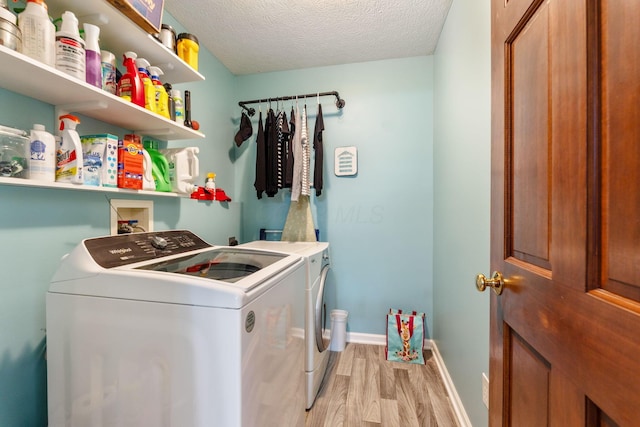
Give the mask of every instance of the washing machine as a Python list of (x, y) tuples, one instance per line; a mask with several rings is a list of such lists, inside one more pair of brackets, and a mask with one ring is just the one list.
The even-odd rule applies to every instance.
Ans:
[(322, 384), (328, 366), (330, 354), (329, 348), (331, 336), (330, 324), (330, 311), (336, 308), (336, 299), (335, 284), (330, 275), (330, 266), (329, 243), (325, 242), (291, 242), (259, 240), (238, 246), (259, 250), (267, 250), (302, 256), (306, 264), (305, 297), (305, 358), (306, 410), (311, 408)]
[(306, 264), (301, 256), (246, 248), (212, 246), (185, 229), (161, 232), (141, 233), (86, 239), (63, 259), (51, 282), (46, 296), (48, 409), (49, 426), (137, 426), (208, 427), (303, 426), (305, 414), (304, 332), (305, 313), (299, 302), (305, 297), (300, 285), (307, 277)]

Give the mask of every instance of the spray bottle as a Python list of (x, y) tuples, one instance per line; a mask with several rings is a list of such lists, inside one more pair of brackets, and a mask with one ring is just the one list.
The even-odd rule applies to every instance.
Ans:
[(56, 178), (56, 182), (68, 182), (76, 184), (83, 184), (83, 154), (81, 141), (75, 126), (81, 122), (78, 118), (69, 114), (58, 117), (61, 121), (60, 126), (60, 130), (62, 131), (60, 144), (57, 153)]
[(134, 52), (129, 51), (124, 53), (123, 65), (126, 67), (126, 73), (121, 78), (117, 87), (117, 95), (132, 102), (141, 107), (145, 108), (145, 99), (143, 85), (142, 81), (138, 73), (135, 62), (138, 55)]
[(61, 30), (55, 33), (56, 45), (56, 60), (55, 65), (57, 69), (82, 81), (86, 81), (86, 72), (85, 41), (79, 36), (78, 20), (74, 14), (69, 11), (65, 11), (62, 15), (62, 21)]
[(154, 85), (150, 76), (149, 69), (150, 64), (146, 59), (142, 58), (136, 58), (135, 61), (138, 73), (142, 82), (145, 102), (144, 106), (146, 109), (157, 113), (155, 99), (155, 90)]
[(99, 45), (99, 38), (100, 28), (95, 25), (84, 23), (83, 25), (85, 34), (86, 52), (86, 82), (101, 89), (102, 87), (102, 68), (101, 53)]
[(151, 74), (151, 79), (153, 83), (155, 91), (155, 103), (156, 113), (157, 113), (170, 120), (168, 95), (162, 83), (159, 79), (159, 76), (163, 74), (162, 70), (158, 67), (154, 66), (150, 66), (149, 70)]

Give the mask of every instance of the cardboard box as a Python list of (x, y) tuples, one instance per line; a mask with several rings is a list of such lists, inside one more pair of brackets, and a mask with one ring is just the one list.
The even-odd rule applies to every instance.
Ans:
[(107, 1), (140, 27), (150, 34), (156, 34), (160, 32), (162, 23), (164, 0), (109, 0)]
[(117, 179), (118, 187), (121, 188), (141, 190), (143, 185), (144, 162), (143, 147), (140, 141), (139, 137), (132, 137), (132, 135), (126, 135), (124, 139), (118, 142), (118, 166)]
[[(118, 137), (111, 134), (97, 134), (95, 135), (85, 135), (80, 137), (85, 155), (84, 160), (86, 173), (84, 175), (84, 183), (90, 185), (101, 185), (104, 187), (117, 187), (118, 145)], [(88, 149), (93, 145), (101, 144), (104, 148), (99, 167), (99, 172), (91, 172), (90, 169), (96, 165), (89, 164), (89, 159), (86, 155)]]

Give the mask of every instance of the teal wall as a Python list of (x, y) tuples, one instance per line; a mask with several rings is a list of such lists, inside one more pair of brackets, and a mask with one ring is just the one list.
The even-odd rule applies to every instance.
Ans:
[[(0, 185), (0, 266), (2, 270), (0, 281), (0, 426), (40, 427), (46, 425), (45, 297), (49, 282), (61, 257), (83, 239), (109, 234), (109, 198), (131, 198), (116, 194)], [(178, 198), (154, 197), (136, 197), (136, 199), (154, 200), (155, 230), (182, 228), (192, 229), (211, 243), (226, 244), (229, 236), (240, 235), (240, 205), (235, 197), (234, 168), (230, 156), (234, 130), (230, 120), (233, 102), (234, 76), (209, 53), (200, 51), (200, 69), (207, 81), (180, 85), (181, 90), (193, 90), (193, 117), (201, 122), (207, 139), (169, 142), (170, 147), (197, 145), (200, 149), (201, 172), (216, 171), (218, 185), (228, 191), (234, 201), (226, 206)], [(0, 89), (0, 124), (29, 130), (33, 123), (43, 123), (51, 133), (55, 123), (53, 106)], [(122, 135), (125, 131), (81, 116), (80, 134), (107, 131)]]
[[(427, 312), (429, 332), (432, 327), (432, 279), (433, 187), (432, 164), (433, 128), (433, 57), (419, 57), (244, 76), (238, 77), (237, 101), (337, 90), (347, 103), (343, 110), (337, 110), (333, 97), (321, 97), (325, 127), (323, 138), (325, 150), (324, 189), (320, 197), (312, 197), (315, 225), (320, 231), (320, 240), (331, 243), (333, 276), (337, 286), (338, 307), (349, 311), (347, 329), (352, 332), (385, 334), (385, 315), (389, 307)], [(257, 239), (259, 228), (282, 229), (289, 209), (289, 190), (281, 191), (273, 198), (257, 199), (254, 189), (256, 143), (254, 136), (237, 150), (236, 169), (236, 186), (243, 202), (242, 226), (244, 242)], [(358, 151), (358, 174), (354, 177), (338, 177), (334, 175), (334, 149), (342, 146), (355, 146)], [(301, 108), (306, 101), (309, 112), (309, 128), (314, 129), (317, 107), (316, 97), (298, 101)], [(292, 102), (285, 101), (285, 111), (289, 114)], [(257, 132), (257, 113), (253, 120), (253, 131)], [(238, 106), (236, 117), (241, 113)]]
[(472, 424), (477, 427), (487, 426), (487, 411), (482, 402), (481, 374), (488, 371), (489, 337), (489, 294), (476, 292), (474, 278), (477, 273), (489, 274), (490, 176), (490, 69), (490, 2), (486, 0), (455, 0), (452, 5), (435, 54), (435, 97), (434, 178), (435, 182), (434, 213), (434, 288), (433, 299), (435, 318), (434, 338)]
[[(181, 199), (139, 197), (154, 201), (155, 229), (188, 228), (215, 244), (226, 244), (229, 235), (244, 241), (257, 240), (259, 227), (282, 229), (289, 205), (288, 191), (281, 191), (276, 197), (257, 200), (254, 189), (255, 135), (236, 149), (233, 140), (241, 113), (237, 101), (337, 89), (346, 101), (345, 109), (338, 111), (330, 97), (321, 98), (325, 121), (325, 187), (322, 197), (312, 197), (313, 214), (322, 239), (331, 242), (334, 280), (338, 286), (338, 306), (349, 311), (348, 331), (384, 335), (384, 315), (390, 307), (427, 312), (428, 336), (435, 340), (474, 427), (486, 425), (486, 410), (481, 402), (481, 372), (488, 372), (488, 295), (475, 292), (474, 275), (489, 269), (490, 60), (488, 0), (458, 0), (454, 1), (435, 56), (402, 59), (234, 77), (208, 51), (200, 50), (200, 69), (207, 81), (178, 85), (193, 92), (193, 118), (200, 122), (207, 139), (169, 142), (170, 147), (198, 145), (202, 177), (209, 171), (217, 173), (216, 182), (235, 200), (226, 206)], [(46, 384), (44, 295), (60, 258), (84, 238), (108, 234), (109, 214), (107, 198), (128, 198), (120, 195), (60, 190), (0, 186), (0, 265), (4, 267), (0, 287), (0, 426), (44, 426), (46, 422)], [(29, 129), (34, 122), (44, 123), (50, 131), (55, 124), (52, 106), (1, 89), (0, 124)], [(359, 157), (357, 177), (336, 177), (333, 173), (333, 149), (344, 146), (356, 146)], [(121, 134), (125, 131), (82, 117), (81, 132), (109, 131)], [(315, 124), (316, 99), (308, 99), (310, 128)], [(180, 31), (185, 30), (166, 13), (166, 21)], [(253, 118), (254, 132), (257, 128), (257, 115)]]

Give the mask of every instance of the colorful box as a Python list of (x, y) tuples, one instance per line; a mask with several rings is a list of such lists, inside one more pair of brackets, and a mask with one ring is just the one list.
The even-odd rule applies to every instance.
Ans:
[(118, 141), (118, 161), (117, 182), (118, 188), (141, 190), (143, 185), (144, 162), (143, 147), (139, 136), (135, 135), (125, 135), (124, 140)]
[(140, 27), (151, 34), (155, 34), (160, 33), (162, 22), (164, 0), (107, 0), (111, 4)]
[[(84, 177), (84, 183), (90, 185), (101, 185), (104, 187), (117, 187), (118, 148), (118, 137), (111, 134), (98, 134), (94, 135), (85, 135), (80, 137), (83, 147), (85, 172)], [(86, 155), (92, 146), (95, 147), (103, 146), (103, 151), (99, 160), (100, 164), (96, 164), (97, 156)], [(97, 166), (98, 170), (93, 171)]]

